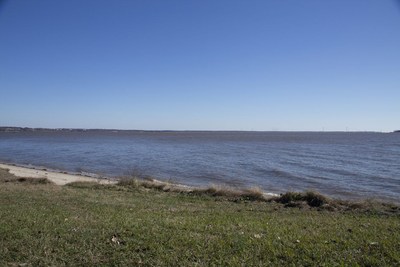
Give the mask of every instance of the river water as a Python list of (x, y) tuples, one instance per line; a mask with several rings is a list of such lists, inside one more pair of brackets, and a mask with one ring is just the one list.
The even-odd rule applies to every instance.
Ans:
[(212, 184), (224, 184), (243, 187), (258, 186), (268, 192), (279, 193), (290, 191), (316, 190), (327, 195), (344, 199), (375, 198), (399, 202), (400, 196), (400, 133), (299, 132), (166, 132), (112, 131), (59, 132), (36, 132), (0, 133), (0, 161), (10, 163), (50, 168), (62, 171), (92, 173), (107, 176), (119, 176), (133, 173), (144, 176), (148, 175), (160, 179), (169, 179), (178, 183), (197, 186)]

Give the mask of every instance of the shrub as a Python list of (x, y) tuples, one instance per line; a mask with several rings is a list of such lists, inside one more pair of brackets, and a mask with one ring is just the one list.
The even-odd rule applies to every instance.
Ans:
[(280, 203), (287, 204), (293, 202), (299, 202), (306, 201), (309, 206), (314, 207), (320, 207), (324, 205), (329, 203), (330, 201), (328, 198), (317, 192), (309, 191), (308, 191), (304, 193), (296, 192), (288, 192), (273, 200)]

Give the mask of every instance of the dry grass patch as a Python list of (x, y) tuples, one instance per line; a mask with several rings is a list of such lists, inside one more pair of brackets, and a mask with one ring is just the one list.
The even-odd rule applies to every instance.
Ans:
[(159, 191), (180, 193), (188, 195), (207, 196), (216, 197), (230, 201), (253, 201), (274, 202), (282, 204), (287, 208), (314, 209), (329, 211), (354, 211), (380, 213), (391, 213), (400, 214), (400, 206), (390, 203), (385, 203), (369, 200), (354, 202), (356, 201), (349, 201), (334, 199), (325, 196), (318, 192), (313, 191), (299, 192), (288, 192), (276, 197), (267, 196), (259, 187), (245, 188), (236, 188), (224, 185), (219, 185), (213, 184), (204, 188), (189, 187), (168, 182), (161, 181), (148, 177), (144, 179), (124, 177), (117, 184), (119, 187), (135, 189), (151, 189)]
[(324, 205), (329, 204), (333, 201), (332, 200), (321, 194), (317, 192), (312, 191), (308, 191), (303, 193), (299, 192), (288, 192), (278, 197), (273, 199), (275, 201), (280, 203), (285, 204), (288, 206), (294, 205), (297, 202), (306, 202), (309, 206), (314, 207), (320, 207)]
[(256, 187), (242, 189), (221, 185), (211, 185), (206, 188), (196, 188), (190, 191), (191, 194), (202, 195), (206, 195), (236, 200), (243, 199), (241, 200), (261, 201), (265, 201), (266, 199), (263, 192), (260, 188)]
[(122, 177), (117, 184), (117, 186), (125, 187), (130, 188), (137, 189), (141, 188), (152, 189), (165, 192), (175, 192), (179, 193), (184, 192), (188, 192), (192, 189), (189, 189), (191, 188), (186, 186), (158, 180), (149, 177), (142, 179), (135, 177), (134, 178), (128, 177)]
[(192, 195), (206, 195), (216, 197), (221, 197), (234, 200), (241, 199), (257, 201), (264, 201), (267, 199), (265, 196), (263, 191), (258, 187), (247, 188), (243, 189), (235, 188), (223, 185), (217, 185), (213, 184), (205, 188), (199, 188), (186, 186), (168, 182), (161, 181), (148, 177), (144, 179), (127, 177), (122, 177), (117, 184), (119, 186), (138, 189), (139, 188), (143, 188), (152, 189), (165, 192), (171, 192), (182, 193)]
[(305, 192), (288, 192), (270, 200), (271, 201), (277, 202), (282, 204), (286, 207), (307, 208), (316, 208), (320, 210), (333, 211), (355, 211), (371, 213), (394, 214), (400, 214), (400, 206), (392, 203), (388, 203), (371, 200), (370, 199), (359, 201), (353, 201), (334, 199), (329, 198), (317, 192), (313, 191), (309, 191)]
[(40, 185), (41, 184), (55, 184), (46, 178), (34, 178), (18, 177), (10, 173), (8, 169), (0, 169), (0, 183), (20, 183), (36, 185), (36, 184)]

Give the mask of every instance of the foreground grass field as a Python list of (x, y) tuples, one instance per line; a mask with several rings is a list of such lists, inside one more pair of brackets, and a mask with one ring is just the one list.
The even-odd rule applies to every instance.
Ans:
[(397, 206), (379, 210), (367, 209), (333, 210), (310, 207), (306, 205), (286, 205), (274, 202), (252, 201), (241, 198), (214, 197), (203, 194), (193, 194), (162, 191), (141, 186), (117, 185), (96, 185), (88, 183), (78, 183), (62, 187), (47, 183), (43, 180), (19, 179), (0, 169), (0, 266), (98, 266), (105, 265), (122, 266), (135, 265), (154, 266), (269, 266), (300, 266), (304, 265), (327, 266), (359, 265), (366, 266), (400, 266), (400, 219)]

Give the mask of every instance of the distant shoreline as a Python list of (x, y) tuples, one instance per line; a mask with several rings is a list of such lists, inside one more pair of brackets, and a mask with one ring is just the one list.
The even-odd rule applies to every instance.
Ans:
[(171, 133), (181, 132), (186, 133), (184, 132), (203, 133), (209, 132), (224, 133), (234, 132), (241, 133), (249, 133), (253, 132), (258, 133), (280, 132), (285, 133), (297, 133), (295, 132), (304, 133), (400, 133), (400, 130), (395, 130), (391, 132), (375, 131), (340, 131), (336, 130), (328, 131), (323, 130), (321, 131), (294, 130), (269, 130), (265, 131), (259, 130), (260, 131), (254, 130), (150, 130), (128, 129), (114, 129), (92, 128), (45, 128), (37, 127), (39, 128), (28, 127), (2, 126), (0, 126), (0, 133), (3, 132), (11, 133), (20, 132), (110, 132), (115, 133), (120, 132), (129, 133), (127, 132), (138, 133), (166, 133), (173, 132)]

